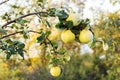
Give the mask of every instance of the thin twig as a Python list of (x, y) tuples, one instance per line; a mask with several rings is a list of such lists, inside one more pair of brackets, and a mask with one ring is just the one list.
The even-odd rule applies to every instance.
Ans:
[(19, 32), (15, 32), (4, 36), (0, 38), (1, 39), (3, 39), (16, 34), (24, 32), (22, 31), (17, 31)]
[(7, 27), (7, 25), (8, 25), (15, 22), (20, 19), (28, 16), (39, 14), (47, 14), (47, 12), (33, 12), (35, 13), (30, 13), (19, 17), (13, 20), (9, 21), (3, 25), (2, 24), (2, 28)]
[(53, 50), (56, 54), (57, 52), (52, 42), (50, 42), (52, 41), (48, 39), (50, 38), (46, 38), (50, 43), (50, 44), (53, 48)]
[[(4, 36), (0, 38), (0, 40), (11, 36), (19, 33), (22, 33), (24, 31), (18, 31), (13, 33), (12, 33)], [(41, 33), (36, 31), (30, 30), (27, 32), (31, 32), (39, 34)]]
[(6, 0), (2, 2), (0, 4), (1, 5), (9, 1), (10, 0)]
[(36, 31), (30, 30), (27, 32), (31, 32), (39, 34), (41, 33)]

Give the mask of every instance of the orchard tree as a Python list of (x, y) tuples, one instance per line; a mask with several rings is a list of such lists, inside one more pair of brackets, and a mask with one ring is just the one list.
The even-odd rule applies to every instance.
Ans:
[[(16, 57), (17, 54), (19, 59), (19, 54), (23, 59), (27, 57), (24, 55), (29, 55), (30, 52), (33, 47), (37, 49), (38, 53), (40, 53), (42, 57), (42, 63), (45, 65), (50, 65), (50, 72), (52, 76), (58, 76), (60, 75), (62, 71), (62, 67), (61, 65), (66, 63), (66, 62), (70, 60), (70, 57), (76, 53), (80, 53), (80, 45), (83, 44), (87, 44), (91, 47), (93, 48), (94, 47), (96, 42), (100, 42), (100, 41), (104, 43), (102, 39), (96, 39), (95, 36), (94, 32), (90, 24), (90, 20), (88, 19), (82, 19), (79, 15), (78, 13), (74, 12), (71, 11), (70, 8), (65, 8), (61, 6), (60, 8), (56, 8), (52, 7), (52, 8), (47, 5), (46, 1), (42, 0), (37, 0), (39, 1), (34, 1), (32, 5), (31, 3), (31, 6), (22, 6), (15, 4), (17, 5), (10, 5), (12, 10), (3, 14), (2, 13), (1, 19), (0, 17), (2, 23), (3, 22), (0, 28), (0, 45), (1, 53), (5, 54), (6, 58), (8, 59)], [(8, 0), (5, 1), (0, 3), (0, 6), (10, 1)], [(106, 51), (108, 48), (107, 43), (105, 46), (103, 43), (103, 45)], [(33, 55), (34, 53), (36, 51), (33, 51)]]

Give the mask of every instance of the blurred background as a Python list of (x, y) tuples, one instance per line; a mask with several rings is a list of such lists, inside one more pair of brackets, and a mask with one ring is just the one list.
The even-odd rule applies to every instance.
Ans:
[[(33, 12), (37, 9), (42, 10), (37, 4), (37, 2), (41, 2), (42, 1), (44, 4), (44, 8), (46, 9), (50, 7), (60, 8), (61, 7), (65, 8), (68, 7), (71, 11), (79, 13), (81, 19), (84, 19), (89, 18), (91, 22), (92, 23), (90, 23), (94, 32), (96, 38), (102, 39), (107, 45), (108, 50), (101, 42), (96, 43), (94, 47), (91, 48), (87, 45), (82, 45), (75, 51), (72, 49), (70, 49), (73, 53), (70, 59), (70, 61), (62, 65), (62, 74), (58, 77), (54, 77), (50, 75), (49, 68), (43, 64), (42, 56), (40, 48), (34, 46), (36, 46), (37, 45), (35, 40), (37, 35), (33, 34), (32, 33), (31, 39), (33, 40), (28, 40), (26, 44), (26, 48), (28, 51), (25, 55), (25, 61), (20, 58), (18, 58), (18, 55), (13, 56), (10, 60), (6, 60), (5, 55), (0, 49), (0, 80), (120, 80), (120, 0), (43, 0), (9, 0), (5, 3), (0, 5), (0, 26), (7, 22), (3, 19), (8, 17), (8, 20), (11, 20), (17, 18), (17, 17), (28, 13)], [(36, 30), (39, 28), (38, 17), (33, 16), (35, 17), (30, 17), (27, 19), (31, 19), (30, 25), (30, 29)], [(24, 38), (23, 40), (18, 34), (17, 39), (19, 36), (19, 40), (25, 42)], [(6, 0), (0, 0), (0, 4), (1, 3)], [(69, 48), (71, 46), (69, 45), (65, 45)], [(43, 61), (46, 63), (47, 65), (47, 61)], [(8, 15), (5, 17), (4, 16)]]

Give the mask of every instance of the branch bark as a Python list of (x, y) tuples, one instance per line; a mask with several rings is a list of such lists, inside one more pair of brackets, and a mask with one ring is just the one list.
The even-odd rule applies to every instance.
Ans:
[(23, 18), (27, 17), (28, 16), (40, 14), (47, 14), (47, 12), (33, 12), (35, 13), (30, 13), (19, 17), (13, 20), (9, 21), (3, 25), (2, 24), (2, 28), (7, 27), (7, 25), (8, 25), (15, 22), (20, 19)]
[[(15, 32), (4, 36), (0, 38), (0, 40), (11, 36), (19, 33), (22, 33), (24, 31), (17, 31), (19, 32)], [(30, 30), (27, 32), (31, 32), (39, 34), (41, 33), (36, 31)]]
[(10, 0), (6, 0), (2, 2), (0, 4), (1, 5), (9, 1)]

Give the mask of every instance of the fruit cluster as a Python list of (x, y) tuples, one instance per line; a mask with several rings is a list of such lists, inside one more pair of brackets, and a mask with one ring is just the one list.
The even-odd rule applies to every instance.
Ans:
[[(81, 31), (80, 30), (79, 39), (81, 43), (88, 43), (92, 41), (93, 39), (93, 33), (89, 30), (85, 30), (85, 29)], [(74, 41), (75, 39), (75, 34), (70, 30), (66, 30), (62, 32), (61, 37), (61, 38), (64, 43), (68, 43)]]
[[(91, 32), (89, 25), (88, 27), (89, 23), (89, 19), (84, 20), (80, 20), (79, 16), (80, 17), (78, 13), (71, 13), (67, 14), (64, 10), (62, 11), (57, 11), (55, 12), (57, 17), (59, 18), (59, 22), (60, 23), (56, 24), (56, 26), (57, 29), (52, 29), (54, 30), (52, 30), (50, 35), (49, 38), (49, 39), (54, 40), (58, 39), (57, 38), (57, 37), (61, 36), (61, 40), (65, 43), (69, 43), (74, 41), (74, 40), (78, 41), (82, 43), (87, 43), (92, 42), (94, 35), (93, 37), (93, 32)], [(61, 29), (62, 31), (60, 36), (59, 31), (57, 30), (58, 29)]]
[[(58, 39), (60, 35), (60, 38), (62, 41), (63, 42), (66, 44), (69, 43), (76, 41), (77, 41), (84, 44), (92, 43), (94, 38), (94, 37), (93, 33), (88, 25), (89, 25), (89, 19), (84, 20), (80, 20), (79, 16), (80, 18), (79, 14), (75, 13), (72, 13), (68, 14), (63, 10), (58, 11), (54, 9), (52, 10), (56, 12), (51, 12), (53, 13), (49, 15), (52, 16), (57, 16), (59, 20), (58, 24), (56, 24), (56, 27), (52, 29), (50, 35), (47, 37), (52, 41), (54, 41)], [(57, 65), (53, 65), (50, 69), (50, 71), (51, 75), (56, 77), (60, 75), (61, 71), (61, 67)]]

